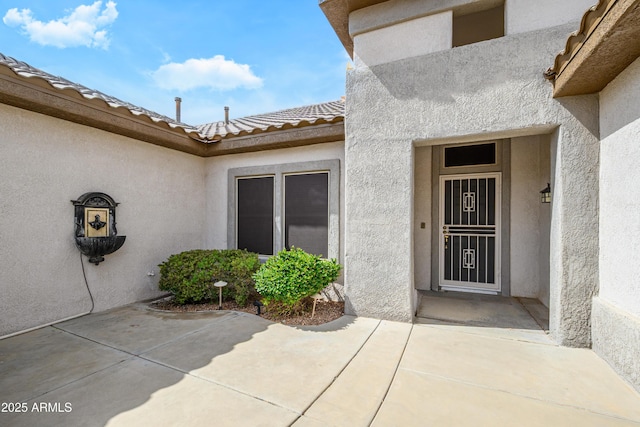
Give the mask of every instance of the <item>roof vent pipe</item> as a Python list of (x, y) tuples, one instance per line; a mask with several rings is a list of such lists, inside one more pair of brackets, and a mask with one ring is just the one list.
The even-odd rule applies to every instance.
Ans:
[(176, 107), (176, 121), (179, 122), (181, 121), (181, 103), (182, 99), (179, 97), (175, 97)]
[(226, 106), (224, 108), (225, 116), (225, 120), (224, 118), (225, 125), (228, 125), (229, 123), (229, 108), (230, 107)]

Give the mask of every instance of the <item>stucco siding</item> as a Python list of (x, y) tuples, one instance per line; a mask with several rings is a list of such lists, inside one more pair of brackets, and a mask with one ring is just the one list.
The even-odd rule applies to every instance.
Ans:
[(539, 191), (550, 181), (549, 157), (543, 154), (549, 151), (549, 140), (547, 135), (516, 138), (511, 139), (511, 242), (510, 246), (511, 296), (538, 298), (548, 293), (549, 282), (548, 277), (549, 264), (548, 251), (549, 218), (550, 204), (541, 204)]
[(427, 290), (431, 289), (431, 264), (432, 196), (432, 147), (415, 147), (415, 161), (414, 220), (414, 262), (415, 288), (423, 290)]
[(356, 66), (361, 62), (367, 65), (372, 66), (397, 60), (421, 55), (451, 48), (452, 44), (452, 11), (448, 11), (437, 14), (421, 17), (354, 36), (354, 46)]
[(572, 22), (578, 22), (587, 9), (593, 5), (597, 4), (597, 0), (564, 0), (560, 1), (554, 0), (505, 0), (505, 34), (514, 34), (538, 30)]
[(601, 123), (602, 132), (600, 182), (600, 207), (601, 211), (600, 228), (601, 237), (600, 246), (600, 297), (635, 316), (640, 317), (640, 264), (637, 257), (640, 252), (640, 218), (637, 214), (640, 210), (640, 196), (638, 160), (640, 155), (640, 108), (637, 101), (640, 96), (640, 60), (637, 60), (600, 93)]
[(635, 316), (602, 298), (596, 297), (593, 301), (592, 321), (593, 333), (593, 350), (606, 361), (627, 381), (640, 392), (640, 389), (640, 344), (640, 317)]
[[(480, 141), (495, 138), (509, 138), (555, 132), (553, 159), (554, 173), (562, 175), (555, 183), (551, 235), (558, 262), (552, 266), (551, 291), (552, 332), (560, 344), (589, 345), (590, 300), (597, 288), (597, 249), (598, 109), (597, 96), (557, 101), (552, 98), (549, 83), (543, 79), (541, 64), (551, 63), (574, 26), (570, 24), (543, 30), (513, 35), (371, 67), (357, 67), (347, 74), (346, 166), (346, 279), (354, 313), (371, 316), (410, 319), (412, 311), (413, 274), (407, 274), (413, 259), (413, 201), (412, 188), (414, 156), (412, 145), (437, 145), (451, 142)], [(579, 209), (579, 223), (569, 216)], [(361, 247), (374, 248), (363, 253)]]
[(70, 201), (87, 192), (97, 191), (107, 193), (120, 203), (116, 212), (118, 234), (128, 236), (124, 246), (96, 267), (83, 258), (87, 281), (93, 295), (96, 311), (157, 296), (158, 264), (174, 253), (200, 246), (204, 243), (204, 159), (79, 125), (0, 104), (0, 157), (2, 161), (0, 185), (0, 283), (3, 289), (0, 304), (0, 336), (16, 332), (87, 312), (91, 307), (91, 301), (85, 285), (79, 252), (74, 243), (74, 208)]

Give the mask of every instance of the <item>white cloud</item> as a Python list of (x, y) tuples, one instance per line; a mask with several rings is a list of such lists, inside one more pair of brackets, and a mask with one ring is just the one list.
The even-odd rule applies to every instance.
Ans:
[(106, 32), (103, 28), (113, 23), (118, 15), (115, 2), (109, 0), (102, 10), (102, 1), (96, 1), (91, 5), (81, 5), (74, 9), (68, 16), (47, 22), (40, 21), (34, 18), (30, 9), (19, 9), (15, 8), (8, 10), (3, 19), (4, 24), (13, 27), (20, 26), (24, 32), (34, 42), (44, 46), (54, 46), (60, 48), (83, 46), (107, 49), (110, 42)]
[(236, 63), (232, 60), (227, 60), (221, 54), (208, 59), (189, 59), (183, 63), (170, 63), (162, 65), (156, 70), (151, 72), (151, 76), (158, 86), (164, 89), (184, 91), (202, 87), (218, 90), (231, 90), (239, 88), (255, 89), (262, 86), (263, 81), (252, 72), (249, 65)]

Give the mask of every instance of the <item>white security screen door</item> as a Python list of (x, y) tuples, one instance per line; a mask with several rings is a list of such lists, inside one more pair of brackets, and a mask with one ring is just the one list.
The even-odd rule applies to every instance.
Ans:
[(500, 289), (500, 193), (501, 176), (498, 172), (468, 175), (449, 175), (440, 177), (440, 201), (439, 254), (440, 264), (439, 272), (441, 289), (487, 293), (498, 293)]

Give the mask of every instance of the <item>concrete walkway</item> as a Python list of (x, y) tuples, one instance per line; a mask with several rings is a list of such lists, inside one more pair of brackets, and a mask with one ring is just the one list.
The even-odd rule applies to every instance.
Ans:
[(640, 426), (640, 395), (618, 377), (609, 366), (589, 350), (561, 348), (552, 344), (541, 329), (513, 329), (424, 319), (415, 325), (346, 316), (322, 327), (294, 328), (269, 322), (255, 315), (227, 312), (200, 314), (163, 313), (150, 310), (144, 305), (132, 305), (79, 318), (0, 341), (0, 426), (297, 426), (576, 426)]

